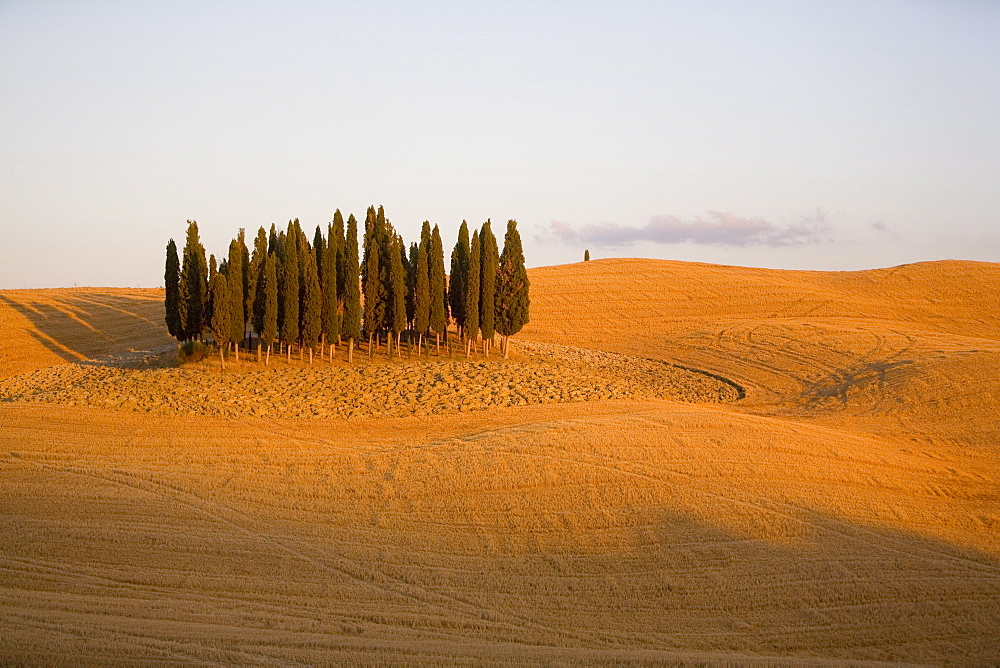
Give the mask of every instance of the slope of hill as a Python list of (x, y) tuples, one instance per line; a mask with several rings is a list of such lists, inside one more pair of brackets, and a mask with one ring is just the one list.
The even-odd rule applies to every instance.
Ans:
[[(198, 417), (15, 401), (0, 404), (0, 612), (2, 661), (297, 662), (547, 663), (662, 662), (810, 664), (825, 660), (996, 663), (1000, 657), (1000, 447), (1000, 305), (997, 300), (998, 264), (944, 262), (851, 273), (788, 272), (642, 260), (607, 260), (532, 270), (532, 321), (520, 337), (674, 362), (733, 379), (747, 389), (747, 398), (732, 405), (625, 399), (508, 407), (464, 413), (354, 420)], [(80, 357), (122, 354), (168, 344), (155, 291), (0, 293), (5, 336), (0, 379)]]

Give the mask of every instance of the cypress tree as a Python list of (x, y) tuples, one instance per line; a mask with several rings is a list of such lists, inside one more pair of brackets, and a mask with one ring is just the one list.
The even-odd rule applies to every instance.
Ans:
[(505, 359), (509, 357), (509, 338), (520, 331), (529, 320), (530, 299), (529, 294), (529, 282), (526, 270), (520, 235), (517, 229), (515, 220), (509, 220), (505, 236), (503, 252), (500, 256), (497, 277), (496, 302), (496, 328), (503, 338), (503, 350)]
[(210, 328), (215, 342), (219, 349), (221, 366), (224, 372), (224, 359), (232, 329), (231, 318), (231, 301), (226, 274), (216, 272), (211, 280), (210, 289), (212, 312)]
[(183, 332), (183, 340), (188, 340), (201, 338), (204, 325), (204, 313), (208, 298), (208, 267), (205, 256), (205, 250), (200, 241), (197, 223), (188, 219), (188, 225), (181, 269), (179, 291), (179, 310)]
[(333, 230), (329, 237), (328, 246), (335, 246), (336, 250), (335, 260), (337, 275), (337, 301), (343, 304), (345, 300), (346, 296), (345, 290), (347, 282), (346, 273), (346, 260), (345, 256), (346, 242), (343, 216), (338, 208), (333, 215)]
[(416, 280), (414, 301), (415, 305), (414, 323), (418, 336), (418, 355), (420, 352), (420, 348), (423, 337), (428, 333), (430, 325), (430, 272), (429, 268), (430, 260), (430, 230), (429, 221), (425, 221), (422, 229), (416, 268)]
[[(265, 263), (268, 255), (267, 248), (267, 234), (264, 228), (260, 227), (254, 242), (254, 248), (250, 263), (250, 273), (249, 292), (247, 296), (252, 330), (257, 333), (259, 338), (263, 330), (264, 302), (265, 296), (263, 290), (263, 286), (266, 279), (265, 272)], [(260, 360), (260, 341), (258, 341), (258, 363)]]
[(302, 346), (309, 349), (310, 363), (312, 363), (314, 349), (318, 342), (322, 327), (322, 309), (323, 301), (316, 263), (316, 257), (313, 253), (307, 252), (304, 259), (302, 281), (304, 288), (303, 292), (301, 333), (302, 341)]
[(279, 253), (279, 236), (274, 223), (271, 224), (268, 245), (268, 255), (274, 255)]
[(278, 330), (278, 286), (276, 265), (277, 261), (276, 255), (265, 255), (264, 262), (263, 280), (260, 287), (260, 291), (263, 295), (261, 325), (259, 332), (260, 339), (259, 343), (267, 347), (267, 363), (268, 365), (272, 345)]
[(299, 291), (298, 237), (293, 226), (290, 222), (288, 234), (285, 235), (284, 256), (282, 266), (283, 279), (282, 283), (281, 300), (284, 312), (284, 316), (281, 328), (281, 337), (288, 348), (288, 362), (291, 358), (291, 344), (299, 338)]
[(375, 234), (370, 234), (368, 238), (365, 251), (364, 272), (362, 276), (364, 297), (364, 328), (369, 341), (369, 356), (373, 353), (372, 345), (373, 339), (378, 333), (385, 321), (387, 294), (387, 286), (383, 276), (380, 245)]
[(250, 270), (250, 254), (246, 245), (245, 232), (245, 228), (240, 228), (238, 234), (237, 239), (241, 254), (242, 283), (241, 287), (242, 303), (241, 305), (242, 311), (244, 339), (248, 336), (247, 326), (250, 322), (252, 318), (252, 302), (250, 298), (251, 287), (250, 286), (253, 281)]
[[(236, 345), (236, 361), (239, 362), (238, 351), (239, 345), (245, 336), (246, 323), (245, 318), (243, 284), (244, 273), (243, 260), (243, 254), (246, 245), (238, 238), (231, 241), (229, 248), (228, 267), (227, 277), (228, 281), (227, 285), (231, 322), (231, 331), (228, 340)], [(241, 228), (240, 237), (244, 236)]]
[(452, 316), (455, 320), (460, 332), (463, 333), (466, 317), (465, 305), (466, 299), (466, 285), (468, 281), (470, 245), (467, 221), (463, 220), (459, 230), (458, 239), (451, 256), (451, 271), (449, 277), (448, 298)]
[(326, 247), (326, 242), (321, 230), (321, 226), (317, 225), (314, 235), (313, 244), (313, 251), (315, 255), (315, 260), (320, 282), (322, 284), (323, 257), (322, 257)]
[(466, 357), (478, 338), (479, 329), (480, 269), (480, 261), (481, 247), (478, 230), (474, 230), (470, 246), (470, 257), (468, 277), (468, 282), (466, 286), (466, 298), (465, 311), (466, 317), (463, 335), (466, 340)]
[(590, 260), (590, 256), (589, 249), (587, 250), (585, 250), (584, 257), (584, 261), (588, 261)]
[(179, 340), (183, 338), (183, 331), (180, 307), (180, 263), (175, 242), (171, 238), (167, 244), (164, 280), (165, 290), (165, 321), (169, 334)]
[(352, 362), (355, 342), (361, 335), (360, 327), (361, 317), (357, 223), (352, 213), (348, 219), (344, 250), (345, 281), (344, 316), (342, 326), (342, 335), (349, 340), (348, 361)]
[(276, 272), (278, 284), (278, 301), (277, 322), (278, 330), (279, 354), (281, 351), (281, 341), (280, 337), (284, 327), (284, 315), (285, 311), (284, 298), (284, 262), (285, 256), (286, 236), (284, 231), (280, 231), (276, 238), (275, 249), (273, 254), (276, 259)]
[(326, 247), (322, 256), (323, 266), (320, 273), (323, 298), (322, 311), (322, 327), (324, 339), (329, 341), (331, 363), (335, 344), (340, 339), (340, 315), (338, 307), (338, 277), (336, 235), (332, 224), (328, 226), (329, 243)]
[(401, 237), (394, 235), (390, 242), (389, 253), (389, 268), (390, 302), (387, 317), (387, 323), (391, 336), (395, 338), (396, 354), (399, 355), (399, 343), (402, 331), (406, 328), (406, 276), (402, 261), (404, 256), (402, 251), (405, 247)]
[(490, 219), (483, 224), (480, 236), (481, 251), (480, 256), (480, 326), (487, 356), (489, 355), (490, 345), (495, 333), (495, 287), (497, 268), (499, 259), (496, 241), (490, 227)]
[(411, 242), (409, 249), (409, 256), (404, 266), (407, 272), (406, 286), (407, 290), (406, 308), (407, 320), (409, 327), (414, 328), (415, 308), (415, 297), (417, 274), (417, 267), (419, 255), (419, 245), (415, 242)]
[(436, 336), (436, 351), (439, 356), (441, 335), (447, 336), (447, 327), (448, 317), (447, 308), (443, 245), (438, 226), (436, 224), (432, 231), (429, 256), (430, 262), (430, 289), (431, 293), (430, 306), (430, 326)]

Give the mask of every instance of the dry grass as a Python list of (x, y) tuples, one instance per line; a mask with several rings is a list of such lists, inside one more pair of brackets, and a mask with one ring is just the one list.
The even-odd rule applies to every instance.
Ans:
[[(533, 270), (533, 321), (520, 338), (659, 359), (719, 373), (747, 387), (748, 398), (732, 405), (631, 398), (490, 408), (471, 412), (369, 419), (180, 416), (19, 400), (0, 404), (0, 659), (39, 662), (420, 663), (816, 663), (819, 659), (984, 663), (1000, 662), (1000, 453), (997, 449), (1000, 343), (997, 264), (941, 263), (845, 274), (771, 271), (636, 260), (596, 262)], [(68, 359), (154, 349), (165, 343), (156, 293), (42, 291), (0, 293), (5, 340), (0, 378), (35, 372)]]

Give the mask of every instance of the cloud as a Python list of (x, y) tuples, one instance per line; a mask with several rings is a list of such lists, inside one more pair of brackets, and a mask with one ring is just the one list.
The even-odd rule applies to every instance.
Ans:
[(552, 220), (538, 240), (552, 239), (567, 244), (607, 247), (626, 246), (638, 242), (665, 244), (694, 243), (699, 245), (744, 247), (753, 246), (765, 246), (774, 247), (821, 243), (829, 240), (826, 234), (829, 230), (824, 212), (818, 209), (815, 213), (790, 224), (780, 226), (761, 218), (744, 218), (731, 213), (711, 211), (705, 216), (687, 220), (671, 215), (653, 216), (646, 225), (641, 227), (612, 224), (592, 225), (576, 228), (566, 222)]
[(882, 234), (888, 235), (895, 238), (899, 238), (900, 235), (894, 226), (890, 226), (881, 220), (876, 220), (870, 224), (870, 228)]

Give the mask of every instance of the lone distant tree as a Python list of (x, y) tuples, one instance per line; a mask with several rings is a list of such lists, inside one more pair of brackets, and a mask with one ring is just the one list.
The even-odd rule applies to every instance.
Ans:
[(436, 354), (440, 355), (440, 344), (442, 335), (447, 336), (448, 313), (447, 308), (443, 245), (438, 226), (436, 224), (432, 231), (429, 257), (430, 263), (429, 285), (431, 293), (430, 306), (430, 329), (435, 332), (436, 342)]
[(288, 360), (289, 364), (291, 360), (291, 344), (299, 338), (299, 282), (297, 237), (291, 224), (288, 233), (285, 237), (282, 271), (283, 276), (280, 300), (283, 307), (284, 315), (281, 327), (281, 337), (287, 347)]
[(585, 250), (584, 257), (584, 261), (590, 261), (590, 255), (589, 250)]
[(460, 335), (464, 337), (464, 329), (466, 317), (466, 285), (468, 281), (470, 245), (467, 221), (463, 220), (459, 230), (457, 243), (453, 249), (451, 257), (451, 270), (449, 276), (448, 299), (452, 317), (455, 321)]
[(504, 358), (509, 358), (509, 338), (519, 332), (529, 320), (530, 299), (529, 294), (529, 282), (526, 270), (520, 235), (517, 229), (515, 220), (509, 220), (505, 236), (503, 252), (500, 256), (497, 276), (496, 303), (496, 328), (503, 338), (502, 343)]
[(478, 230), (474, 230), (470, 245), (470, 257), (468, 277), (468, 282), (466, 286), (465, 325), (463, 329), (463, 335), (466, 345), (466, 356), (468, 357), (472, 348), (476, 343), (480, 329), (479, 322), (480, 278), (480, 261), (481, 247)]
[(189, 219), (179, 283), (179, 309), (183, 332), (183, 340), (200, 339), (203, 331), (205, 310), (208, 299), (208, 267), (204, 247), (200, 241), (197, 223)]
[(180, 307), (180, 264), (176, 245), (172, 237), (167, 244), (164, 280), (165, 290), (165, 321), (169, 334), (178, 339), (183, 338), (183, 331)]
[(481, 252), (480, 257), (481, 268), (480, 275), (480, 327), (484, 343), (485, 352), (488, 357), (495, 332), (495, 286), (499, 257), (496, 240), (490, 228), (490, 220), (486, 220), (482, 227), (480, 235)]
[(232, 329), (230, 295), (226, 274), (216, 272), (211, 280), (210, 292), (212, 307), (211, 325), (210, 326), (214, 340), (219, 349), (221, 367), (224, 372), (225, 355)]
[(344, 262), (345, 267), (344, 308), (344, 316), (342, 326), (342, 335), (349, 340), (348, 357), (349, 364), (353, 361), (353, 353), (356, 341), (361, 335), (361, 312), (357, 221), (352, 213), (348, 218), (345, 243)]
[(428, 333), (430, 325), (430, 303), (431, 299), (430, 284), (430, 253), (431, 237), (429, 221), (424, 221), (419, 245), (416, 272), (416, 282), (414, 298), (415, 309), (414, 320), (414, 325), (418, 335), (418, 356), (420, 353), (423, 337)]
[(316, 264), (316, 256), (312, 253), (306, 253), (304, 258), (302, 282), (304, 286), (302, 305), (301, 332), (302, 346), (309, 349), (309, 360), (312, 364), (314, 350), (318, 342), (322, 327), (322, 294)]
[(278, 327), (278, 285), (276, 263), (276, 255), (265, 255), (264, 264), (264, 277), (259, 289), (263, 295), (262, 304), (261, 329), (259, 331), (259, 347), (262, 343), (267, 349), (267, 359), (266, 363), (268, 366), (272, 345), (277, 335)]

